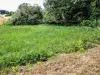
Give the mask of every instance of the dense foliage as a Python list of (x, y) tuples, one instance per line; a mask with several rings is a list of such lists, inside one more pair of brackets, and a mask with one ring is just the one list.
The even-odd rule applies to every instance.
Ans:
[[(18, 9), (15, 14), (14, 14), (12, 19), (11, 22), (12, 20), (12, 25), (32, 25), (42, 23), (46, 23), (59, 24), (66, 25), (64, 24), (69, 25), (69, 24), (71, 25), (80, 23), (84, 24), (86, 26), (83, 21), (87, 22), (85, 21), (89, 22), (88, 20), (95, 22), (94, 24), (93, 22), (94, 26), (92, 24), (92, 26), (90, 25), (86, 25), (88, 26), (94, 27), (98, 25), (99, 24), (96, 24), (98, 21), (100, 14), (100, 4), (99, 0), (44, 0), (44, 7), (46, 7), (42, 10), (40, 6), (36, 5), (32, 6), (30, 4), (26, 3), (21, 4), (18, 8)], [(94, 21), (95, 20), (97, 21)]]
[(27, 3), (25, 3), (21, 4), (18, 8), (18, 9), (14, 15), (13, 14), (12, 24), (15, 25), (24, 25), (28, 24), (29, 25), (38, 24), (42, 22), (42, 12), (41, 7), (37, 5), (31, 6), (31, 5)]
[(67, 53), (72, 52), (83, 51), (89, 48), (93, 47), (97, 44), (100, 43), (100, 30), (95, 28), (87, 27), (82, 27), (74, 26), (70, 27), (56, 26), (39, 25), (39, 26), (5, 26), (1, 26), (0, 29), (0, 68), (9, 67), (17, 65), (24, 65), (28, 63), (33, 63), (37, 61), (44, 61), (48, 59), (50, 57), (57, 53), (61, 53), (63, 52)]
[(44, 19), (45, 22), (50, 23), (59, 23), (63, 24), (70, 23), (77, 23), (83, 20), (88, 19), (90, 18), (91, 12), (91, 0), (45, 0), (44, 4), (45, 8)]

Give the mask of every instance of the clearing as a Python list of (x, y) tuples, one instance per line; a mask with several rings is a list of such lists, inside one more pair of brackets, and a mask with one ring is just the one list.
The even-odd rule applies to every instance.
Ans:
[[(0, 69), (4, 71), (8, 71), (9, 69), (7, 68), (14, 66), (15, 66), (15, 71), (18, 70), (20, 70), (22, 74), (25, 73), (24, 75), (28, 75), (28, 73), (36, 75), (42, 74), (43, 75), (60, 75), (65, 75), (69, 73), (69, 75), (72, 74), (77, 73), (77, 75), (83, 72), (86, 73), (84, 69), (85, 68), (88, 70), (88, 67), (92, 65), (92, 67), (97, 68), (94, 70), (98, 71), (95, 73), (99, 73), (98, 67), (99, 59), (99, 48), (95, 50), (89, 50), (89, 52), (85, 54), (83, 53), (88, 49), (94, 47), (99, 44), (100, 44), (100, 29), (88, 27), (80, 26), (73, 26), (69, 27), (63, 26), (45, 25), (25, 26), (11, 26), (1, 25), (0, 28)], [(38, 63), (39, 65), (31, 71), (28, 72), (22, 69), (23, 70), (18, 69), (18, 66), (27, 65), (28, 63), (32, 64), (34, 63)], [(46, 61), (51, 57), (56, 55), (58, 55), (54, 60), (51, 60), (46, 63), (44, 63), (41, 65), (39, 61)], [(81, 52), (84, 54), (77, 54), (77, 52)], [(88, 73), (91, 73), (91, 75), (93, 71), (92, 71)], [(61, 53), (61, 55), (59, 55), (57, 54)], [(67, 54), (70, 53), (71, 53), (73, 54)], [(89, 68), (91, 70), (92, 68)], [(1, 74), (3, 74), (2, 71)], [(76, 52), (74, 53), (71, 52)], [(98, 64), (93, 64), (96, 63)], [(64, 53), (68, 53), (66, 54)], [(13, 73), (12, 71), (11, 73)], [(19, 73), (18, 75), (20, 75)], [(63, 73), (65, 74), (62, 74)]]

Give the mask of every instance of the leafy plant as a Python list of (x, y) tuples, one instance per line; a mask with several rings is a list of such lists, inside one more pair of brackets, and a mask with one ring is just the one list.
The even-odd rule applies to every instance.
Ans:
[(82, 26), (95, 27), (96, 27), (96, 22), (93, 20), (83, 20), (81, 23)]
[(18, 9), (12, 17), (13, 19), (12, 20), (12, 24), (15, 25), (28, 25), (26, 24), (31, 25), (38, 24), (42, 23), (42, 12), (41, 7), (37, 5), (31, 6), (31, 5), (27, 3), (25, 3), (21, 4), (18, 8)]
[[(25, 65), (29, 63), (35, 63), (39, 61), (45, 61), (52, 56), (53, 56), (58, 53), (63, 53), (78, 52), (78, 51), (82, 52), (97, 45), (98, 44), (100, 44), (100, 30), (95, 28), (82, 26), (74, 26), (70, 27), (60, 26), (49, 25), (27, 26), (7, 26), (4, 25), (0, 26), (0, 68), (10, 67), (12, 66)], [(17, 70), (17, 67), (14, 69)]]

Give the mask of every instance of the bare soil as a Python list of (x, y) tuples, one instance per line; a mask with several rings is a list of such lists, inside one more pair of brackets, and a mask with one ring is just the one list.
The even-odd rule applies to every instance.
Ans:
[(23, 67), (20, 68), (19, 71), (14, 73), (15, 72), (13, 72), (7, 75), (100, 75), (100, 46), (97, 47), (92, 49), (87, 50), (89, 51), (88, 52), (82, 53), (77, 53), (65, 54), (61, 54), (57, 55), (54, 59), (49, 60), (46, 62), (40, 63), (39, 65), (39, 63), (32, 67), (31, 70), (26, 69)]

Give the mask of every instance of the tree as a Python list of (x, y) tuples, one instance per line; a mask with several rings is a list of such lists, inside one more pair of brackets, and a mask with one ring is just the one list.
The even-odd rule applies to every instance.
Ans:
[(96, 18), (96, 26), (98, 26), (98, 19), (100, 15), (100, 0), (96, 0), (95, 8), (96, 12), (96, 16), (95, 14)]
[(44, 4), (45, 10), (44, 19), (46, 22), (53, 23), (51, 22), (56, 23), (64, 24), (69, 23), (77, 23), (83, 20), (84, 19), (89, 19), (91, 11), (91, 7), (90, 9), (91, 5), (91, 0), (45, 0)]
[(15, 25), (24, 25), (29, 24), (27, 25), (31, 24), (29, 25), (38, 24), (42, 22), (42, 20), (43, 16), (42, 18), (42, 12), (41, 7), (36, 4), (33, 6), (31, 6), (31, 5), (27, 3), (25, 3), (21, 4), (18, 8), (18, 9), (13, 16), (12, 24), (13, 23)]
[(0, 14), (9, 14), (9, 11), (5, 10), (0, 10)]

